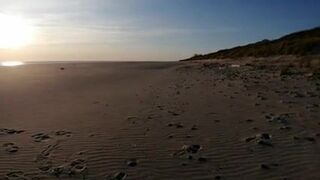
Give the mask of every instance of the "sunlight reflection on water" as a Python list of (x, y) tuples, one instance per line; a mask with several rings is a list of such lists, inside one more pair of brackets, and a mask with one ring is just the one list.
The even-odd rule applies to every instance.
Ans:
[(24, 65), (24, 63), (20, 61), (3, 61), (2, 63), (1, 61), (1, 66), (11, 67)]

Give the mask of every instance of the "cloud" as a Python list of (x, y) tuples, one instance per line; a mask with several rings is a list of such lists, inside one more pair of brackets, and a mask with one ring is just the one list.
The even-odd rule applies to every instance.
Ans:
[(74, 44), (78, 43), (85, 44), (101, 44), (128, 43), (151, 39), (150, 40), (176, 37), (195, 36), (199, 34), (210, 34), (229, 33), (236, 32), (237, 29), (230, 27), (216, 27), (204, 26), (196, 27), (192, 26), (188, 27), (183, 27), (167, 20), (162, 20), (155, 17), (148, 17), (148, 14), (141, 14), (138, 12), (131, 14), (134, 8), (129, 6), (134, 6), (139, 7), (143, 1), (123, 0), (69, 0), (32, 0), (32, 4), (29, 0), (0, 0), (1, 8), (3, 12), (13, 14), (21, 14), (25, 17), (31, 20), (38, 31), (36, 44), (43, 44), (53, 45), (64, 44)]
[[(29, 47), (28, 51), (20, 54), (24, 58), (28, 53), (31, 58), (40, 57), (44, 59), (48, 56), (70, 57), (75, 56), (85, 58), (89, 56), (95, 56), (107, 57), (111, 54), (117, 53), (114, 57), (124, 56), (124, 54), (130, 54), (130, 56), (137, 54), (142, 57), (144, 53), (151, 57), (154, 52), (164, 57), (166, 52), (172, 56), (176, 53), (188, 51), (192, 45), (194, 47), (200, 44), (205, 44), (200, 40), (204, 37), (208, 38), (219, 37), (224, 33), (234, 33), (240, 30), (233, 27), (224, 27), (220, 25), (212, 26), (216, 23), (203, 23), (195, 17), (191, 20), (185, 17), (192, 18), (194, 15), (186, 10), (175, 11), (180, 9), (172, 6), (179, 1), (163, 0), (31, 0), (0, 0), (0, 4), (1, 8), (0, 13), (22, 16), (30, 21), (35, 27), (36, 31), (33, 45)], [(167, 8), (168, 14), (161, 12), (161, 8)], [(162, 4), (166, 6), (157, 7)]]

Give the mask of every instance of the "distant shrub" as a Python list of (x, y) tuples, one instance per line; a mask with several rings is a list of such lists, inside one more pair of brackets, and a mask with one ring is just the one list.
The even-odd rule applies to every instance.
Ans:
[(221, 50), (217, 52), (204, 55), (196, 54), (188, 60), (214, 59), (236, 58), (249, 57), (265, 57), (281, 55), (293, 55), (298, 56), (315, 55), (320, 54), (320, 27), (313, 29), (299, 32), (288, 35), (276, 40), (271, 41), (266, 39), (255, 43), (244, 46), (235, 47), (231, 49)]

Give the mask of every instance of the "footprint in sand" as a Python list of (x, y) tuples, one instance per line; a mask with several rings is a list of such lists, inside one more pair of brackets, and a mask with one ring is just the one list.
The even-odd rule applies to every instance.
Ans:
[(171, 127), (176, 127), (178, 129), (185, 127), (180, 123), (176, 123), (172, 122), (170, 123), (166, 126)]
[(30, 179), (26, 177), (23, 171), (14, 171), (7, 173), (5, 177), (7, 177), (4, 179), (11, 180), (26, 180)]
[(87, 173), (87, 168), (86, 161), (82, 159), (76, 159), (72, 161), (59, 166), (51, 168), (49, 171), (50, 174), (56, 176), (56, 177), (69, 176), (82, 176), (82, 177), (84, 180)]
[(60, 131), (56, 131), (55, 134), (57, 136), (63, 136), (70, 137), (72, 133), (72, 132), (61, 130)]
[(106, 176), (106, 179), (109, 180), (122, 180), (126, 179), (127, 175), (125, 172), (119, 172), (115, 173), (116, 174)]
[(13, 129), (1, 128), (0, 131), (0, 135), (16, 134), (20, 134), (21, 133), (25, 131), (23, 130), (17, 130)]
[(33, 137), (35, 142), (40, 142), (45, 141), (52, 138), (52, 137), (53, 136), (64, 137), (70, 137), (72, 134), (72, 132), (61, 130), (59, 131), (57, 131), (53, 133), (53, 134), (51, 137), (49, 134), (43, 133), (38, 133), (31, 136), (32, 137)]
[(4, 147), (6, 152), (13, 153), (17, 152), (19, 149), (20, 148), (13, 143), (6, 143), (2, 145), (4, 146), (2, 147)]
[(42, 133), (38, 133), (31, 136), (32, 137), (33, 137), (35, 142), (41, 142), (47, 140), (51, 138), (48, 134)]
[(39, 165), (39, 169), (45, 173), (47, 173), (53, 176), (59, 177), (73, 177), (78, 178), (76, 177), (80, 177), (84, 180), (88, 172), (87, 164), (85, 159), (81, 158), (81, 157), (84, 153), (84, 151), (79, 152), (75, 154), (74, 153), (75, 157), (71, 160), (67, 160), (65, 163), (58, 165), (54, 165), (53, 160), (51, 155), (54, 150), (57, 149), (61, 141), (56, 141), (56, 143), (48, 146), (39, 154), (36, 161)]

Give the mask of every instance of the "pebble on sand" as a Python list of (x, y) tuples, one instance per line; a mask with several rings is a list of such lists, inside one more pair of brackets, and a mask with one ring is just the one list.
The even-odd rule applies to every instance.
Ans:
[(280, 165), (278, 163), (264, 164), (264, 163), (260, 165), (260, 168), (266, 170), (267, 170), (278, 167)]
[(256, 143), (262, 145), (269, 146), (273, 146), (271, 142), (271, 135), (267, 133), (261, 133), (263, 134), (259, 134), (255, 136), (249, 137), (248, 137), (244, 140), (247, 142), (251, 142), (251, 141), (256, 139)]
[(247, 119), (246, 122), (250, 123), (254, 121), (255, 120), (249, 119)]
[(311, 142), (315, 142), (317, 140), (313, 137), (304, 137), (304, 139)]
[(267, 170), (271, 168), (269, 166), (265, 164), (262, 164), (260, 165), (261, 169), (264, 169)]
[(207, 162), (207, 158), (203, 157), (199, 157), (198, 160), (200, 162)]
[(197, 126), (195, 125), (193, 125), (191, 129), (192, 130), (198, 130)]
[(127, 166), (134, 167), (138, 165), (137, 159), (136, 159), (132, 158), (134, 159), (129, 159), (127, 162)]
[(198, 152), (201, 148), (201, 146), (199, 145), (186, 145), (182, 146), (182, 148), (173, 154), (179, 156), (184, 155), (189, 153), (194, 154), (198, 153)]

